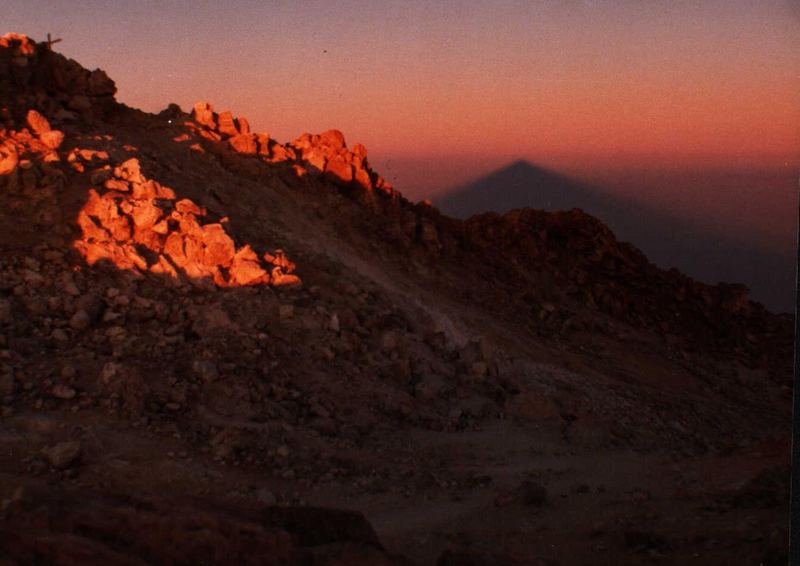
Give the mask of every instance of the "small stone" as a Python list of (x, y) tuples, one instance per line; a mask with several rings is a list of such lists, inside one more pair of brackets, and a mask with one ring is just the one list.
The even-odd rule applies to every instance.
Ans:
[(80, 441), (65, 441), (44, 449), (42, 453), (53, 467), (63, 470), (71, 467), (77, 464), (80, 460), (82, 451)]
[(118, 363), (114, 362), (107, 362), (104, 366), (100, 374), (100, 380), (103, 384), (107, 385), (113, 382), (117, 376), (121, 375), (122, 370), (122, 366)]
[(206, 382), (211, 382), (217, 380), (219, 377), (219, 373), (216, 365), (212, 362), (208, 360), (197, 359), (193, 363), (193, 370), (198, 376)]
[(105, 333), (108, 338), (113, 340), (118, 339), (122, 339), (127, 333), (124, 327), (120, 326), (111, 326)]
[(58, 399), (65, 400), (70, 400), (76, 398), (76, 393), (75, 389), (63, 384), (55, 384), (51, 390), (52, 396)]
[(110, 179), (105, 181), (103, 185), (106, 189), (114, 191), (122, 192), (126, 192), (130, 191), (130, 184), (126, 181), (118, 179)]
[(70, 327), (76, 330), (80, 330), (84, 329), (88, 327), (90, 322), (90, 318), (87, 312), (81, 309), (76, 312), (70, 319), (69, 323)]
[(55, 329), (51, 335), (53, 339), (59, 342), (65, 342), (69, 340), (69, 336), (64, 330), (60, 329)]
[(40, 274), (35, 271), (30, 269), (27, 269), (22, 271), (23, 278), (27, 284), (31, 287), (37, 287), (43, 285), (45, 281), (44, 277)]
[(62, 290), (67, 294), (71, 296), (76, 297), (80, 295), (80, 291), (75, 283), (70, 280), (63, 285)]
[(285, 320), (293, 317), (294, 313), (294, 306), (289, 304), (285, 305), (281, 305), (279, 308), (279, 316), (281, 320)]
[(124, 316), (121, 314), (111, 310), (107, 310), (103, 315), (102, 320), (107, 323), (110, 322), (114, 322), (122, 318)]

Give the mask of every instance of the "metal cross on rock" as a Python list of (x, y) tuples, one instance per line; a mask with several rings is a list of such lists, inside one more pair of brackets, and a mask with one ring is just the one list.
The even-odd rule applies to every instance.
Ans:
[(52, 45), (56, 43), (60, 42), (63, 40), (61, 38), (57, 39), (52, 39), (51, 35), (49, 32), (47, 35), (47, 43), (48, 49), (52, 50)]

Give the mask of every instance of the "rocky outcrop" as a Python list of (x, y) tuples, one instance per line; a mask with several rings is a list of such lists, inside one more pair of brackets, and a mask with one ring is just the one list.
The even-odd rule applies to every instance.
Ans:
[(58, 198), (66, 182), (66, 176), (59, 166), (61, 159), (58, 151), (64, 139), (64, 132), (51, 128), (49, 121), (37, 111), (30, 110), (26, 113), (28, 126), (18, 131), (0, 129), (0, 202), (2, 206), (0, 216), (6, 216), (6, 222), (13, 222), (18, 229), (24, 228), (27, 223), (44, 228), (47, 234), (58, 233), (64, 234), (63, 215)]
[[(188, 124), (203, 137), (213, 142), (225, 142), (231, 150), (244, 155), (257, 156), (266, 163), (284, 163), (294, 165), (298, 175), (322, 176), (344, 186), (355, 185), (366, 191), (375, 190), (392, 195), (393, 187), (372, 169), (367, 160), (367, 149), (360, 143), (355, 144), (352, 150), (348, 150), (343, 133), (338, 130), (329, 130), (317, 135), (306, 133), (288, 144), (282, 144), (263, 133), (252, 133), (246, 119), (233, 117), (231, 112), (215, 113), (211, 104), (199, 101), (192, 111), (193, 124)], [(194, 128), (195, 124), (201, 127)]]
[[(9, 211), (53, 225), (62, 225), (60, 195), (67, 182), (86, 183), (86, 201), (76, 216), (82, 236), (73, 244), (90, 266), (104, 260), (121, 269), (180, 278), (198, 284), (210, 282), (222, 287), (262, 285), (297, 286), (302, 282), (293, 272), (295, 265), (284, 258), (273, 264), (274, 252), (262, 258), (248, 245), (236, 245), (222, 218), (211, 221), (205, 208), (188, 199), (180, 199), (172, 189), (144, 176), (137, 158), (114, 163), (107, 152), (74, 147), (68, 152), (59, 152), (65, 138), (64, 132), (53, 128), (49, 117), (65, 124), (82, 116), (87, 120), (113, 105), (114, 84), (101, 70), (92, 72), (24, 36), (9, 34), (0, 39), (0, 88), (13, 89), (16, 94), (3, 109), (7, 128), (0, 131), (0, 186)], [(246, 125), (223, 114), (219, 122), (226, 135), (249, 131)]]
[(5, 520), (0, 521), (0, 551), (7, 560), (21, 564), (40, 562), (67, 564), (184, 564), (188, 563), (219, 564), (257, 564), (317, 566), (343, 564), (381, 565), (386, 566), (406, 564), (405, 560), (391, 556), (383, 549), (370, 525), (361, 514), (320, 508), (267, 508), (261, 514), (164, 500), (136, 500), (129, 497), (77, 497), (40, 491), (33, 493), (22, 493), (4, 510)]
[(77, 221), (82, 231), (82, 238), (74, 244), (90, 265), (106, 259), (118, 268), (183, 278), (193, 282), (211, 281), (219, 287), (245, 286), (267, 284), (275, 286), (295, 286), (300, 284), (299, 278), (291, 273), (295, 265), (285, 260), (277, 262), (275, 254), (267, 254), (263, 259), (248, 245), (237, 247), (226, 229), (226, 218), (211, 223), (206, 210), (189, 199), (178, 199), (173, 190), (145, 177), (137, 159), (132, 158), (113, 168), (109, 165), (94, 172), (95, 181), (102, 181), (102, 188), (89, 189), (87, 202), (79, 213)]
[[(36, 43), (27, 36), (11, 33), (0, 37), (0, 93), (14, 93), (19, 107), (36, 108), (46, 115), (55, 117), (60, 121), (74, 121), (80, 118), (90, 118), (104, 115), (116, 106), (115, 97), (116, 85), (101, 69), (87, 70), (78, 63), (50, 49), (46, 43)], [(24, 117), (17, 114), (16, 119), (21, 121)]]

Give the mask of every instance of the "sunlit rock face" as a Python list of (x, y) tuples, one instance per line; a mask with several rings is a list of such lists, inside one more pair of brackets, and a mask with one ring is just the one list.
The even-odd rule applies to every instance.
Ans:
[(288, 273), (295, 268), (289, 261), (278, 266), (263, 259), (247, 244), (238, 247), (226, 230), (226, 218), (211, 222), (205, 209), (189, 199), (178, 199), (173, 190), (145, 177), (136, 158), (132, 158), (113, 168), (107, 167), (96, 172), (97, 180), (103, 180), (102, 188), (90, 188), (88, 198), (77, 219), (83, 236), (74, 244), (90, 265), (106, 259), (121, 268), (166, 275), (174, 278), (185, 277), (191, 280), (206, 280), (222, 287), (272, 284), (278, 286), (299, 284), (299, 278)]
[[(15, 130), (0, 128), (0, 190), (3, 196), (2, 203), (5, 212), (22, 224), (32, 223), (46, 229), (58, 230), (56, 225), (61, 219), (58, 197), (65, 183), (65, 176), (59, 165), (61, 158), (58, 150), (64, 139), (63, 132), (51, 128), (47, 119), (33, 109), (23, 114), (26, 127)], [(7, 109), (0, 109), (4, 114), (8, 115)]]
[[(65, 132), (53, 128), (49, 117), (60, 123), (95, 119), (113, 109), (116, 87), (103, 71), (90, 71), (24, 36), (9, 34), (0, 38), (0, 93), (6, 94), (14, 103), (0, 108), (3, 123), (0, 132), (0, 186), (3, 190), (5, 207), (23, 218), (33, 218), (46, 230), (68, 231), (65, 225), (73, 221), (80, 227), (80, 237), (72, 244), (90, 266), (105, 261), (119, 268), (141, 274), (150, 273), (203, 285), (230, 287), (261, 285), (295, 286), (301, 283), (299, 278), (291, 273), (295, 267), (280, 250), (261, 257), (247, 244), (237, 245), (226, 228), (227, 218), (210, 219), (206, 209), (189, 199), (179, 197), (174, 190), (143, 174), (140, 161), (135, 157), (116, 163), (107, 152), (75, 147), (64, 150)], [(243, 146), (236, 149), (248, 154), (249, 125), (243, 120), (234, 120), (229, 112), (218, 117), (212, 113), (210, 119), (223, 136), (235, 136)], [(85, 199), (75, 219), (63, 218), (62, 194), (67, 184), (78, 185)]]
[(256, 156), (268, 163), (293, 163), (299, 175), (325, 176), (340, 185), (355, 185), (367, 191), (375, 190), (389, 194), (393, 193), (392, 185), (371, 169), (367, 160), (367, 150), (361, 143), (356, 143), (352, 150), (348, 149), (343, 133), (338, 130), (329, 130), (317, 135), (306, 133), (287, 144), (281, 144), (264, 133), (252, 133), (246, 119), (240, 117), (236, 118), (229, 112), (216, 113), (210, 103), (198, 102), (192, 112), (193, 123), (186, 124), (204, 138), (214, 141), (225, 141), (230, 149), (240, 154)]

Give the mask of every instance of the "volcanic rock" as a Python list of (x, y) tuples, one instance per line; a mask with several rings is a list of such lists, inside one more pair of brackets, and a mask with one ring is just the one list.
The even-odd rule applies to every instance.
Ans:
[(80, 441), (65, 441), (44, 449), (43, 453), (51, 465), (58, 469), (67, 469), (77, 464), (81, 458), (82, 450)]

